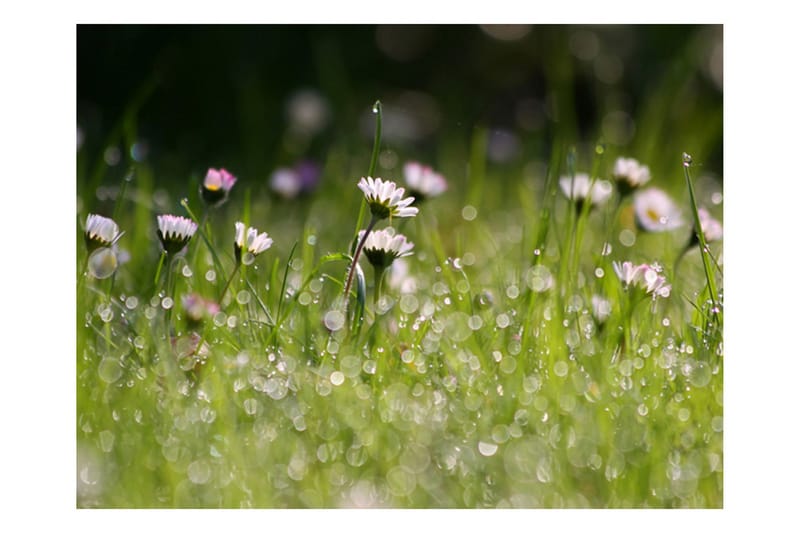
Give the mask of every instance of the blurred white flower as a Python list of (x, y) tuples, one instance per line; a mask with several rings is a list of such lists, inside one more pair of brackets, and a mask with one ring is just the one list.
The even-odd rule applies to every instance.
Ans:
[(289, 121), (289, 128), (297, 132), (307, 135), (312, 135), (317, 133), (323, 129), (327, 124), (330, 116), (330, 110), (327, 102), (320, 92), (313, 89), (303, 89), (294, 93), (288, 100), (286, 110)]
[(255, 227), (250, 227), (245, 230), (245, 225), (241, 222), (235, 222), (235, 253), (237, 262), (242, 260), (242, 249), (254, 257), (270, 248), (274, 241), (265, 232), (259, 233)]
[(660, 232), (673, 230), (682, 226), (683, 222), (680, 210), (670, 197), (662, 190), (655, 188), (650, 188), (639, 192), (634, 195), (634, 210), (639, 228), (649, 232)]
[(631, 288), (640, 289), (648, 294), (652, 294), (654, 298), (658, 296), (666, 298), (670, 295), (671, 289), (671, 285), (667, 283), (666, 278), (660, 274), (660, 267), (657, 265), (643, 264), (635, 265), (629, 261), (621, 262), (614, 261), (613, 266), (614, 270), (626, 289)]
[(721, 240), (723, 237), (723, 231), (722, 224), (712, 216), (705, 208), (701, 207), (698, 210), (698, 214), (701, 226), (706, 242), (711, 242)]
[(626, 196), (636, 189), (648, 182), (651, 178), (649, 167), (645, 165), (641, 165), (636, 159), (621, 157), (615, 161), (612, 174), (619, 188), (621, 195)]
[(364, 194), (369, 205), (372, 215), (377, 219), (383, 219), (393, 217), (414, 217), (418, 212), (418, 208), (409, 206), (415, 201), (413, 197), (402, 198), (406, 190), (402, 187), (398, 188), (394, 182), (378, 178), (374, 179), (371, 177), (362, 177), (358, 185)]
[(275, 170), (271, 175), (269, 185), (273, 192), (286, 199), (292, 199), (303, 193), (310, 193), (317, 187), (320, 177), (320, 167), (316, 164), (310, 161), (302, 161), (293, 167), (282, 167)]
[[(414, 246), (403, 234), (395, 234), (391, 228), (371, 231), (364, 242), (364, 253), (371, 264), (377, 268), (385, 268), (391, 265), (395, 259), (411, 255)], [(359, 232), (359, 241), (364, 237), (364, 230)]]
[(606, 180), (596, 179), (593, 184), (588, 174), (582, 173), (577, 173), (574, 177), (568, 176), (564, 176), (560, 178), (559, 184), (562, 191), (566, 197), (575, 201), (580, 206), (586, 199), (591, 198), (592, 205), (598, 205), (607, 201), (611, 195), (613, 190), (612, 184)]
[(301, 184), (296, 172), (292, 168), (282, 167), (275, 170), (270, 177), (270, 188), (276, 193), (284, 198), (295, 198), (300, 192), (301, 188)]
[(167, 253), (172, 254), (181, 251), (197, 230), (197, 224), (189, 218), (167, 214), (157, 216), (158, 228), (158, 235), (164, 249)]
[(410, 274), (408, 262), (404, 257), (398, 257), (392, 264), (388, 272), (388, 285), (394, 290), (404, 294), (414, 294), (417, 290), (417, 279)]
[(591, 301), (592, 307), (592, 313), (597, 322), (602, 324), (607, 320), (611, 313), (611, 304), (609, 300), (598, 295), (592, 295)]
[(416, 204), (427, 198), (438, 196), (447, 190), (447, 182), (443, 176), (435, 171), (430, 167), (419, 163), (415, 161), (410, 161), (405, 164), (403, 168), (405, 182), (411, 195), (415, 198)]

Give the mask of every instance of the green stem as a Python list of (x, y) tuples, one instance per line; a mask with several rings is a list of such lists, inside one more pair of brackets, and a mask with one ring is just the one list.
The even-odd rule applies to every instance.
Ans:
[(356, 265), (365, 242), (371, 231), (377, 222), (377, 218), (373, 215), (362, 237), (359, 241), (355, 251), (353, 257), (349, 271), (347, 280), (344, 291), (345, 305), (345, 316), (347, 316), (347, 312), (349, 301), (349, 296)]
[(222, 275), (223, 271), (221, 262), (206, 234), (204, 226), (207, 220), (208, 210), (206, 210), (202, 221), (198, 222), (197, 218), (188, 206), (188, 202), (185, 198), (181, 200), (181, 204), (195, 223), (198, 225), (198, 232), (212, 256), (215, 268), (218, 275)]
[(684, 153), (683, 167), (691, 202), (695, 231), (699, 241), (701, 254), (708, 288), (714, 311), (712, 315), (715, 321), (719, 320), (718, 294), (709, 256), (709, 252), (699, 218), (698, 208), (689, 169), (692, 161), (690, 156)]
[(175, 260), (174, 256), (169, 259), (166, 278), (166, 295), (172, 300), (172, 304), (165, 312), (165, 330), (167, 337), (169, 341), (170, 329), (171, 311), (175, 304), (174, 299), (174, 289), (173, 272)]
[(237, 263), (223, 288), (219, 298), (219, 302), (221, 305), (231, 282), (235, 276), (240, 267), (241, 263)]
[(167, 253), (166, 251), (162, 251), (158, 264), (154, 280), (155, 292), (157, 295), (159, 287), (159, 283), (161, 272)]
[(368, 176), (375, 178), (374, 173), (376, 169), (379, 155), (380, 141), (381, 143), (382, 105), (378, 99), (373, 106), (373, 112), (376, 116), (376, 125), (373, 148), (369, 169)]
[(381, 297), (383, 281), (383, 279), (386, 269), (385, 267), (376, 266), (373, 270), (374, 272), (374, 292), (373, 297), (374, 310), (377, 320), (379, 302)]

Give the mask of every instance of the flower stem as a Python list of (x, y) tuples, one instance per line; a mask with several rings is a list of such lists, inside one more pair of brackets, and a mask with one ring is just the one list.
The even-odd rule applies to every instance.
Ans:
[(699, 244), (709, 293), (714, 311), (712, 315), (715, 322), (719, 320), (718, 294), (709, 257), (709, 252), (700, 221), (695, 195), (689, 169), (691, 165), (691, 156), (684, 154), (683, 167), (690, 198), (695, 227), (694, 228)]
[(167, 255), (167, 251), (162, 251), (159, 261), (154, 279), (155, 292), (158, 293), (160, 276), (161, 275), (161, 271)]
[(171, 306), (165, 310), (165, 332), (167, 336), (169, 340), (170, 331), (171, 311), (175, 304), (174, 299), (174, 292), (173, 271), (176, 255), (169, 258), (167, 269), (165, 292), (172, 302)]
[(231, 282), (235, 276), (240, 267), (241, 263), (237, 262), (232, 272), (223, 288), (219, 298), (219, 303), (222, 304), (222, 302)]
[(345, 286), (344, 292), (345, 304), (345, 315), (346, 317), (349, 303), (349, 296), (356, 265), (365, 242), (372, 229), (377, 222), (377, 218), (373, 215), (366, 229), (355, 250)]
[(383, 279), (386, 269), (385, 267), (374, 267), (374, 291), (373, 298), (374, 311), (377, 318), (379, 304), (382, 292)]

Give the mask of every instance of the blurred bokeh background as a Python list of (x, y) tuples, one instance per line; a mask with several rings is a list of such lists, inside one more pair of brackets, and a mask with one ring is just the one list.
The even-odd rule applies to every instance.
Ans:
[[(576, 146), (581, 154), (592, 154), (595, 143), (603, 142), (609, 155), (631, 155), (654, 168), (654, 183), (668, 189), (679, 186), (682, 176), (677, 163), (683, 150), (691, 153), (704, 172), (722, 180), (722, 26), (653, 25), (635, 26), (326, 25), (240, 26), (79, 26), (77, 33), (78, 195), (86, 208), (94, 207), (97, 187), (116, 185), (132, 166), (145, 163), (153, 170), (157, 186), (180, 195), (188, 178), (200, 179), (208, 167), (226, 167), (255, 192), (268, 189), (272, 172), (308, 159), (320, 165), (322, 181), (333, 184), (354, 183), (367, 169), (374, 125), (371, 104), (379, 98), (384, 104), (384, 144), (378, 175), (396, 178), (404, 159), (419, 159), (440, 168), (456, 186), (464, 178), (478, 130), (490, 174), (499, 182), (540, 174), (556, 142)], [(327, 164), (332, 156), (343, 160), (339, 166)], [(660, 170), (675, 167), (671, 175)]]

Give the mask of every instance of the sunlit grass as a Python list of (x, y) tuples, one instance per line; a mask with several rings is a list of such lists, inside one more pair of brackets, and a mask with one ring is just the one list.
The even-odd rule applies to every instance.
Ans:
[[(486, 141), (477, 129), (470, 148), (471, 171), (465, 183), (453, 176), (448, 193), (421, 203), (418, 217), (389, 221), (415, 244), (414, 254), (387, 271), (381, 298), (364, 298), (376, 288), (367, 275), (360, 283), (354, 319), (341, 304), (354, 237), (368, 212), (356, 184), (360, 175), (327, 180), (314, 197), (279, 204), (262, 190), (238, 186), (225, 205), (204, 211), (197, 180), (187, 183), (184, 197), (154, 199), (153, 168), (138, 164), (114, 201), (114, 219), (125, 234), (119, 241), (120, 266), (110, 279), (87, 278), (82, 236), (79, 243), (77, 380), (78, 507), (720, 507), (722, 503), (722, 416), (721, 267), (710, 267), (720, 243), (709, 243), (709, 257), (686, 247), (692, 223), (670, 232), (648, 233), (635, 226), (630, 198), (615, 196), (594, 208), (586, 201), (577, 210), (558, 189), (558, 179), (586, 169), (594, 179), (609, 177), (614, 160), (602, 145), (588, 155), (563, 146), (553, 150), (546, 170), (498, 189), (482, 156)], [(669, 298), (636, 297), (616, 276), (611, 262), (658, 263), (672, 288)], [(186, 251), (161, 264), (155, 216), (165, 212), (192, 217), (206, 211)], [(269, 231), (273, 247), (241, 264), (233, 246), (235, 220)], [(322, 173), (330, 177), (347, 158), (364, 156), (331, 151)], [(192, 315), (181, 302), (190, 294), (213, 304)], [(683, 176), (680, 156), (656, 169), (660, 175)], [(376, 169), (377, 174), (403, 183), (399, 167)], [(714, 191), (708, 184), (697, 199), (710, 208)], [(689, 220), (688, 191), (677, 200)], [(605, 300), (603, 313), (592, 305)]]

